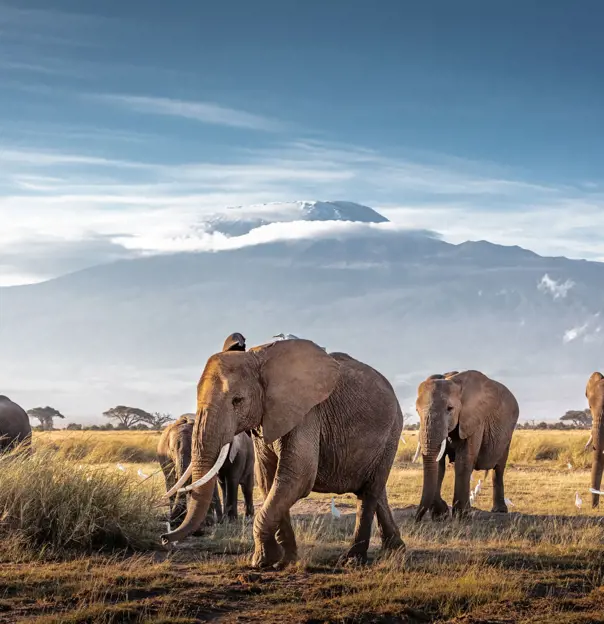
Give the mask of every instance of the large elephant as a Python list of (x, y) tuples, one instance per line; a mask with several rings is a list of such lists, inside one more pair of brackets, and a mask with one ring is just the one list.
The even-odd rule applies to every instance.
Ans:
[(28, 451), (31, 447), (31, 427), (27, 413), (17, 404), (4, 395), (0, 395), (0, 452), (6, 451), (19, 445), (23, 445)]
[[(604, 466), (604, 376), (599, 372), (594, 372), (589, 379), (586, 388), (586, 394), (592, 416), (592, 430), (590, 438), (586, 446), (586, 450), (591, 444), (593, 452), (591, 479), (591, 487), (595, 490), (600, 491)], [(599, 504), (600, 494), (592, 493), (592, 507), (596, 508)]]
[[(164, 475), (167, 492), (173, 490), (176, 483), (182, 478), (189, 467), (191, 459), (191, 446), (194, 421), (184, 415), (176, 421), (167, 426), (163, 431), (159, 440), (157, 450), (158, 459)], [(185, 516), (187, 506), (185, 493), (176, 491), (173, 495), (169, 496), (170, 504), (170, 524), (172, 528), (179, 526)], [(214, 524), (214, 513), (218, 521), (222, 521), (222, 509), (217, 486), (215, 486), (211, 504), (205, 520), (206, 525)]]
[(473, 470), (493, 470), (493, 512), (508, 512), (505, 501), (503, 477), (512, 437), (519, 415), (518, 404), (513, 394), (502, 384), (477, 371), (470, 370), (461, 373), (453, 372), (442, 375), (433, 375), (419, 385), (416, 406), (420, 419), (420, 441), (419, 445), (423, 458), (423, 488), (421, 501), (415, 518), (420, 521), (426, 511), (430, 510), (433, 518), (448, 515), (448, 506), (441, 496), (441, 490), (447, 455), (455, 467), (453, 514), (463, 516), (469, 509), (470, 478)]
[(249, 429), (256, 430), (254, 438), (257, 466), (256, 475), (266, 500), (254, 520), (255, 551), (251, 562), (254, 567), (284, 566), (297, 559), (297, 547), (290, 517), (291, 506), (312, 491), (327, 493), (356, 493), (358, 500), (354, 542), (348, 553), (349, 557), (365, 561), (370, 538), (373, 516), (377, 514), (383, 546), (390, 549), (404, 547), (388, 503), (385, 485), (396, 453), (403, 422), (402, 410), (390, 383), (377, 371), (343, 353), (327, 353), (309, 340), (296, 339), (273, 342), (244, 352), (226, 352), (215, 354), (208, 360), (197, 388), (197, 412), (193, 437), (193, 485), (186, 518), (179, 529), (161, 536), (164, 543), (185, 539), (201, 524), (211, 501), (216, 474), (225, 459), (234, 436)]

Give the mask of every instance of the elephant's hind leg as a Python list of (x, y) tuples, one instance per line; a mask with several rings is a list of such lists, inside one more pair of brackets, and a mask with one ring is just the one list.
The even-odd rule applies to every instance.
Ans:
[(244, 481), (241, 485), (245, 504), (245, 514), (247, 518), (252, 518), (254, 515), (253, 490), (254, 488), (254, 476), (253, 471)]
[(376, 514), (382, 542), (382, 546), (384, 550), (390, 550), (405, 549), (405, 544), (401, 538), (400, 533), (393, 516), (387, 498), (387, 491), (384, 489), (377, 502)]
[(491, 512), (496, 513), (508, 513), (508, 508), (505, 501), (504, 486), (504, 472), (509, 451), (509, 445), (504, 456), (500, 462), (495, 467), (492, 474), (493, 492), (493, 507)]
[(366, 563), (367, 559), (367, 554), (371, 533), (373, 517), (376, 513), (378, 504), (378, 497), (372, 492), (362, 492), (357, 494), (358, 499), (357, 504), (356, 520), (353, 544), (346, 556), (347, 559), (354, 560), (360, 563)]

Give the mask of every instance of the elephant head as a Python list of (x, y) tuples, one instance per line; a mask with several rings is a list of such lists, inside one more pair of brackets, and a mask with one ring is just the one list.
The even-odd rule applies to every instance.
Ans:
[[(180, 479), (187, 473), (191, 458), (191, 441), (193, 426), (193, 421), (185, 414), (169, 426), (165, 432), (166, 438), (164, 442), (166, 447), (165, 452), (172, 462), (176, 479)], [(187, 506), (186, 495), (182, 493), (177, 493), (171, 510), (170, 519), (170, 523), (176, 525), (181, 522), (185, 515)]]
[[(593, 449), (593, 455), (591, 477), (591, 487), (595, 490), (600, 490), (604, 465), (604, 376), (599, 372), (594, 372), (587, 383), (586, 394), (592, 416), (592, 429), (590, 441)], [(592, 493), (592, 506), (596, 508), (599, 504), (599, 494)]]
[(228, 336), (225, 341), (223, 347), (222, 351), (246, 351), (246, 346), (245, 337), (240, 333), (236, 332)]
[(328, 398), (333, 391), (339, 378), (339, 363), (312, 342), (307, 340), (289, 340), (275, 342), (245, 351), (227, 351), (210, 356), (197, 387), (197, 411), (192, 440), (192, 475), (191, 494), (185, 519), (179, 528), (162, 536), (163, 543), (181, 540), (194, 532), (202, 523), (211, 501), (216, 475), (224, 462), (235, 435), (246, 430), (261, 428), (261, 434), (265, 442), (270, 444), (285, 435), (300, 423), (312, 408)]
[(457, 372), (453, 372), (446, 375), (433, 375), (419, 385), (416, 406), (420, 421), (419, 449), (423, 457), (423, 490), (418, 515), (418, 520), (434, 504), (438, 491), (438, 462), (444, 453), (448, 437), (453, 433), (461, 439), (467, 439), (480, 425), (482, 414), (479, 397), (473, 393), (468, 396), (472, 404), (468, 405), (468, 399), (464, 400), (462, 383), (456, 379)]

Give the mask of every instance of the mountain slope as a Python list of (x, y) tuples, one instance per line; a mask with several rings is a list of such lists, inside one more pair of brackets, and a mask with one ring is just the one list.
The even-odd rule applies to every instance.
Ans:
[(250, 345), (264, 342), (279, 331), (313, 339), (330, 350), (343, 350), (370, 363), (390, 378), (406, 411), (412, 411), (417, 384), (431, 372), (476, 367), (508, 384), (521, 401), (521, 418), (558, 418), (566, 409), (583, 407), (585, 379), (601, 365), (602, 337), (600, 312), (604, 307), (604, 264), (543, 257), (517, 247), (502, 247), (482, 241), (451, 245), (427, 233), (368, 229), (351, 231), (347, 236), (279, 242), (218, 252), (149, 257), (100, 266), (34, 286), (0, 289), (0, 378), (4, 381), (0, 390), (30, 407), (37, 403), (52, 404), (78, 422), (93, 418), (115, 403), (135, 404), (146, 409), (186, 412), (195, 408), (195, 385), (208, 356), (219, 349), (226, 334), (242, 331)]

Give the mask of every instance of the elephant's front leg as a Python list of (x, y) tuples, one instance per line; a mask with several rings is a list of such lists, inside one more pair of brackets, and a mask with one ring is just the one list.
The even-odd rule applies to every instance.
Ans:
[(508, 508), (505, 501), (504, 484), (504, 472), (509, 452), (509, 444), (504, 455), (495, 467), (493, 471), (492, 481), (493, 485), (493, 506), (491, 512), (496, 513), (508, 513)]
[[(283, 567), (297, 559), (297, 547), (288, 511), (298, 500), (308, 495), (312, 489), (316, 475), (318, 463), (318, 448), (316, 455), (310, 458), (297, 452), (292, 440), (289, 445), (284, 440), (278, 463), (272, 451), (267, 452), (264, 458), (268, 465), (261, 465), (258, 471), (260, 487), (264, 490), (270, 481), (271, 463), (277, 463), (274, 478), (262, 507), (255, 516), (253, 530), (255, 549), (251, 564), (259, 569), (277, 565)], [(259, 462), (264, 460), (258, 457)]]
[(455, 471), (455, 478), (453, 508), (453, 516), (461, 518), (466, 517), (471, 508), (469, 499), (470, 493), (470, 480), (475, 464), (477, 455), (476, 440), (467, 439), (462, 450), (456, 452)]
[(438, 463), (438, 468), (437, 489), (435, 499), (431, 511), (431, 518), (434, 520), (446, 519), (449, 514), (449, 507), (442, 497), (441, 491), (446, 469), (446, 464), (447, 454), (445, 453)]

